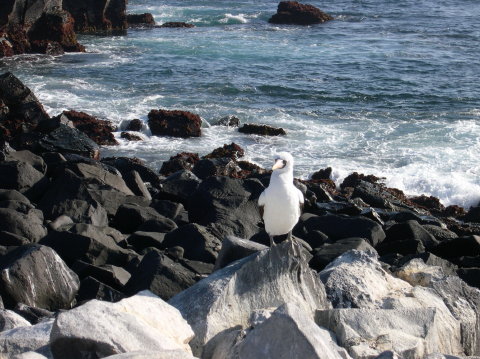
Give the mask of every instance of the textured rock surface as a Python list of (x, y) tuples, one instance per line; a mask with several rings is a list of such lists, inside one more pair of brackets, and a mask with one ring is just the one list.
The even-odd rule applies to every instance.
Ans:
[(292, 24), (307, 25), (325, 22), (329, 20), (333, 20), (333, 17), (323, 12), (317, 8), (311, 5), (299, 3), (295, 1), (281, 1), (278, 6), (277, 13), (269, 19), (269, 23), (282, 24)]
[(104, 0), (99, 2), (88, 0), (63, 0), (63, 8), (72, 14), (75, 20), (75, 30), (79, 32), (93, 32), (119, 30), (124, 30), (127, 28), (126, 15), (126, 0), (112, 0), (108, 1)]
[(24, 303), (31, 306), (52, 310), (70, 308), (79, 286), (79, 280), (76, 274), (70, 270), (56, 252), (51, 249), (51, 248), (39, 245), (27, 245), (18, 248), (8, 253), (2, 260), (0, 276), (0, 292), (6, 306), (12, 308), (18, 303)]
[(52, 358), (49, 346), (51, 329), (53, 325), (53, 320), (49, 320), (32, 326), (26, 326), (13, 329), (0, 333), (0, 355), (3, 353), (8, 355), (8, 357), (26, 352), (33, 351), (37, 352), (49, 358)]
[(188, 343), (193, 336), (192, 330), (177, 310), (149, 292), (142, 292), (134, 296), (113, 304), (92, 300), (81, 306), (67, 312), (61, 313), (54, 322), (51, 335), (51, 348), (55, 358), (84, 358), (89, 356), (106, 357), (111, 355), (141, 350), (161, 351), (166, 350), (181, 350), (187, 353), (191, 352)]
[(21, 316), (18, 314), (10, 310), (0, 309), (0, 332), (1, 332), (19, 327), (30, 326), (31, 326), (30, 322), (29, 322)]
[(298, 246), (287, 241), (275, 247), (250, 256), (218, 271), (186, 290), (172, 298), (169, 303), (179, 310), (192, 327), (195, 333), (195, 337), (191, 344), (194, 354), (200, 354), (202, 346), (220, 332), (238, 325), (247, 326), (250, 315), (253, 310), (271, 307), (277, 307), (286, 302), (290, 302), (298, 306), (308, 314), (318, 308), (329, 308), (323, 286), (313, 271), (308, 268), (308, 264), (295, 255), (301, 250)]
[(242, 239), (232, 236), (227, 236), (222, 242), (222, 246), (220, 251), (215, 262), (215, 271), (222, 268), (237, 260), (244, 258), (252, 254), (260, 251), (267, 248), (266, 246), (252, 241)]
[(273, 136), (286, 135), (285, 129), (281, 128), (276, 128), (271, 126), (265, 125), (249, 124), (245, 124), (237, 130), (239, 131), (239, 132), (247, 134), (255, 134), (265, 136)]
[(151, 110), (148, 116), (148, 123), (153, 135), (162, 136), (185, 137), (199, 137), (201, 134), (201, 126), (202, 120), (199, 116), (190, 112), (174, 110), (175, 111), (163, 110)]

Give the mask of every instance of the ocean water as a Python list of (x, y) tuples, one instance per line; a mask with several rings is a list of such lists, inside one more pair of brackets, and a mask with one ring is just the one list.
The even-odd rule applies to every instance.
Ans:
[[(424, 194), (438, 196), (445, 205), (456, 204), (468, 207), (480, 201), (480, 51), (480, 2), (476, 0), (346, 0), (309, 2), (335, 17), (335, 21), (307, 27), (271, 25), (266, 22), (276, 10), (278, 1), (266, 0), (166, 0), (129, 0), (128, 13), (152, 12), (158, 23), (181, 21), (196, 24), (193, 29), (133, 29), (125, 36), (80, 36), (79, 41), (87, 47), (87, 53), (55, 57), (32, 55), (0, 60), (0, 71), (11, 71), (33, 90), (52, 116), (66, 109), (73, 109), (109, 119), (121, 126), (124, 121), (136, 118), (146, 121), (148, 112), (156, 108), (188, 110), (200, 114), (204, 122), (203, 137), (193, 139), (178, 139), (149, 136), (147, 127), (144, 132), (145, 141), (131, 143), (120, 139), (121, 146), (102, 149), (103, 156), (117, 155), (138, 156), (157, 169), (171, 156), (182, 151), (198, 152), (203, 155), (224, 144), (234, 142), (245, 148), (248, 159), (266, 167), (271, 165), (273, 152), (287, 150), (295, 156), (295, 176), (306, 178), (316, 170), (331, 165), (337, 183), (353, 171), (385, 177), (385, 184), (401, 189), (410, 195)], [(267, 138), (240, 134), (235, 129), (208, 125), (226, 115), (235, 115), (245, 123), (257, 123), (283, 127), (288, 132), (286, 137)]]

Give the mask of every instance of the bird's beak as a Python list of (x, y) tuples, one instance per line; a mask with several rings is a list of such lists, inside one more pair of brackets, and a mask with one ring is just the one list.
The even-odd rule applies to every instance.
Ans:
[(279, 168), (283, 168), (284, 164), (282, 160), (281, 159), (277, 159), (273, 167), (272, 166), (272, 170), (279, 169)]

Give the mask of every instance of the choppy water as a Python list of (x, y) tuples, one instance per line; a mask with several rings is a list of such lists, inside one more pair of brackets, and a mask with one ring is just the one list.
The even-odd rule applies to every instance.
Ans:
[[(130, 30), (127, 36), (103, 37), (81, 36), (80, 41), (89, 49), (87, 54), (70, 54), (60, 57), (26, 56), (0, 61), (0, 71), (11, 70), (33, 90), (52, 116), (66, 109), (74, 109), (110, 119), (116, 123), (135, 118), (145, 119), (152, 108), (181, 109), (199, 113), (206, 122), (203, 137), (196, 139), (179, 139), (148, 137), (144, 142), (130, 143), (120, 140), (122, 146), (103, 150), (103, 155), (134, 155), (146, 160), (157, 168), (170, 156), (182, 151), (200, 152), (201, 156), (226, 143), (235, 142), (246, 148), (248, 158), (264, 166), (270, 165), (273, 150), (289, 150), (296, 158), (296, 176), (306, 177), (317, 169), (332, 165), (337, 181), (354, 171), (384, 176), (388, 185), (402, 189), (408, 194), (425, 194), (439, 196), (445, 204), (473, 205), (480, 201), (480, 81), (480, 3), (476, 0), (362, 0), (309, 1), (335, 17), (335, 21), (309, 27), (269, 25), (266, 20), (275, 12), (278, 1), (176, 0), (161, 2), (153, 0), (129, 0), (129, 13), (153, 12), (156, 22), (183, 21), (196, 24), (194, 29), (147, 29)], [(252, 122), (284, 127), (289, 136), (278, 138), (264, 138), (239, 134), (235, 129), (208, 127), (207, 123), (227, 115), (236, 115), (244, 122)]]

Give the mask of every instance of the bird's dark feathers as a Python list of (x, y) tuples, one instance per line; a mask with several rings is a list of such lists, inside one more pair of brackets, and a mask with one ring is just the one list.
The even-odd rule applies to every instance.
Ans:
[(259, 210), (260, 216), (263, 220), (264, 209), (264, 206), (260, 205), (262, 206), (259, 206)]

